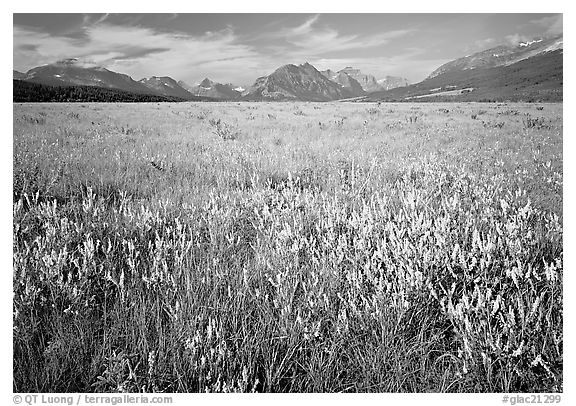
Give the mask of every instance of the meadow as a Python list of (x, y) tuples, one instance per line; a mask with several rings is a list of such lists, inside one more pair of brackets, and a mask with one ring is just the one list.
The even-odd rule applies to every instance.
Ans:
[(24, 392), (563, 392), (563, 204), (562, 104), (480, 103), (263, 103), (13, 104), (13, 390)]

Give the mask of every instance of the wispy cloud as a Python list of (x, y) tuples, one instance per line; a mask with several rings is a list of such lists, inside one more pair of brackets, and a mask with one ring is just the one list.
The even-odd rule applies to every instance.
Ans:
[(92, 25), (97, 25), (107, 20), (110, 14), (109, 13), (105, 13), (97, 18), (98, 19), (94, 20), (94, 15), (90, 14), (84, 14), (83, 17), (82, 23), (83, 27), (86, 27)]
[(545, 35), (557, 35), (563, 33), (563, 17), (562, 13), (557, 15), (548, 17), (543, 17), (539, 19), (532, 20), (531, 23), (545, 28)]
[(320, 16), (321, 15), (317, 14), (307, 20), (302, 24), (298, 26), (282, 30), (282, 36), (298, 36), (305, 35), (309, 34), (312, 30), (313, 24), (317, 22)]
[(478, 40), (474, 42), (474, 46), (469, 49), (470, 50), (481, 50), (486, 49), (493, 46), (497, 44), (498, 41), (494, 38), (487, 38), (479, 40)]
[(384, 45), (395, 39), (402, 37), (415, 31), (412, 29), (407, 29), (387, 31), (375, 34), (359, 35), (355, 34), (349, 35), (343, 35), (334, 28), (327, 26), (319, 26), (320, 15), (314, 15), (303, 23), (294, 27), (287, 27), (270, 34), (274, 37), (283, 39), (290, 46), (282, 46), (278, 47), (278, 51), (284, 54), (288, 54), (295, 57), (301, 56), (312, 57), (319, 55), (324, 55), (328, 53), (349, 50), (358, 50), (376, 47)]
[(334, 14), (296, 15), (251, 15), (151, 14), (20, 15), (15, 14), (13, 32), (14, 69), (22, 70), (68, 58), (78, 58), (87, 63), (98, 64), (113, 70), (131, 75), (134, 79), (154, 75), (164, 75), (194, 83), (206, 76), (218, 81), (230, 81), (249, 86), (258, 76), (267, 75), (284, 64), (309, 62), (321, 69), (341, 69), (346, 66), (356, 67), (379, 78), (389, 75), (400, 75), (414, 81), (422, 79), (444, 62), (500, 44), (513, 43), (529, 40), (536, 36), (554, 35), (562, 32), (562, 15), (532, 15), (510, 18), (504, 15), (491, 25), (482, 20), (486, 17), (441, 15), (430, 16), (430, 20), (420, 15), (357, 15), (345, 16)]
[(109, 17), (109, 13), (106, 13), (100, 17), (95, 23), (95, 24), (99, 24), (102, 23)]
[(465, 47), (464, 50), (469, 53), (483, 50), (500, 45), (508, 45), (515, 46), (522, 42), (528, 42), (538, 38), (555, 36), (563, 33), (563, 16), (559, 13), (558, 15), (548, 16), (530, 20), (525, 23), (519, 25), (511, 28), (513, 33), (498, 37), (494, 37), (477, 40)]
[(234, 32), (230, 29), (193, 36), (188, 34), (159, 32), (147, 27), (107, 24), (101, 16), (100, 20), (85, 25), (85, 39), (80, 43), (73, 38), (51, 35), (18, 26), (14, 26), (14, 55), (15, 67), (30, 67), (54, 62), (59, 59), (75, 57), (99, 64), (113, 70), (128, 71), (137, 79), (144, 76), (167, 74), (180, 78), (188, 78), (201, 66), (207, 64), (216, 69), (214, 74), (224, 73), (229, 69), (237, 69), (241, 59), (243, 65), (253, 66), (259, 55), (250, 46), (238, 43)]
[(515, 34), (508, 35), (505, 37), (506, 43), (513, 46), (517, 45), (522, 42), (526, 42), (531, 40), (532, 36), (515, 33)]
[(403, 53), (387, 56), (361, 57), (353, 58), (322, 58), (314, 59), (312, 63), (320, 70), (324, 70), (329, 68), (337, 71), (347, 66), (352, 66), (359, 69), (363, 72), (372, 74), (378, 79), (383, 78), (388, 75), (405, 77), (412, 82), (421, 80), (427, 76), (434, 70), (441, 65), (449, 61), (449, 58), (430, 58), (425, 56), (425, 50), (417, 47), (407, 48)]
[[(27, 27), (14, 25), (14, 62), (17, 70), (54, 62), (59, 59), (74, 57), (90, 63), (95, 63), (120, 72), (128, 73), (135, 78), (154, 75), (169, 75), (179, 79), (194, 81), (203, 76), (225, 80), (232, 76), (246, 84), (250, 83), (258, 76), (268, 74), (285, 63), (316, 60), (325, 54), (346, 50), (360, 50), (383, 45), (392, 40), (410, 33), (409, 29), (390, 31), (369, 35), (344, 35), (329, 26), (319, 24), (321, 15), (312, 16), (299, 25), (287, 27), (270, 34), (269, 38), (274, 39), (274, 45), (264, 50), (241, 41), (231, 26), (222, 30), (195, 35), (178, 32), (161, 32), (149, 27), (144, 27), (134, 22), (113, 25), (107, 15), (95, 16), (86, 14), (82, 22), (82, 39), (47, 34)], [(282, 45), (275, 45), (280, 38)]]

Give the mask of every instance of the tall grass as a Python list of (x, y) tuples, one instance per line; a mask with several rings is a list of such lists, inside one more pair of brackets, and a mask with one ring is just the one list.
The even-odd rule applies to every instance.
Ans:
[[(562, 391), (563, 347), (561, 120), (551, 115), (548, 128), (524, 128), (522, 118), (504, 117), (506, 126), (488, 129), (469, 117), (474, 106), (460, 105), (447, 113), (436, 105), (383, 105), (376, 114), (359, 105), (299, 105), (297, 116), (291, 104), (131, 105), (103, 111), (46, 105), (45, 123), (32, 120), (39, 106), (15, 106), (14, 173), (14, 390), (27, 392), (114, 391), (221, 392), (333, 392), (340, 391), (423, 392)], [(239, 135), (233, 141), (212, 132), (217, 116)], [(69, 109), (85, 119), (79, 123), (56, 120)], [(165, 117), (154, 126), (143, 118)], [(412, 124), (402, 119), (409, 114), (420, 118)], [(556, 114), (555, 105), (537, 113)], [(484, 115), (497, 117), (499, 106)], [(517, 105), (522, 111), (531, 111), (531, 105)]]

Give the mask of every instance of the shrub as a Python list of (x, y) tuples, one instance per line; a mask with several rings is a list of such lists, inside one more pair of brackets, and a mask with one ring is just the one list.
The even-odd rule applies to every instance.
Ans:
[(240, 131), (234, 128), (220, 119), (210, 119), (209, 122), (213, 129), (213, 133), (224, 140), (235, 140), (240, 136)]
[(544, 117), (531, 117), (527, 114), (522, 120), (525, 129), (535, 128), (536, 129), (549, 128), (549, 126), (546, 122)]

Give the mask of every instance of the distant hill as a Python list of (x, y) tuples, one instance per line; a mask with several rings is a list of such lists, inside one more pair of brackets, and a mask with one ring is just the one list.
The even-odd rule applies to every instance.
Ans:
[(149, 78), (144, 78), (138, 81), (154, 92), (161, 95), (180, 98), (186, 100), (197, 100), (198, 98), (193, 95), (189, 92), (180, 86), (174, 79), (166, 76), (162, 77), (153, 76)]
[(242, 94), (233, 84), (222, 84), (211, 80), (206, 77), (201, 83), (195, 86), (191, 86), (182, 81), (178, 82), (179, 85), (195, 96), (207, 97), (222, 100), (235, 100), (240, 98)]
[(179, 98), (137, 93), (133, 93), (120, 90), (93, 86), (53, 86), (18, 80), (13, 80), (13, 102), (180, 102), (185, 100)]
[(290, 100), (313, 101), (328, 101), (354, 97), (353, 93), (346, 89), (341, 85), (328, 79), (313, 66), (309, 62), (298, 66), (291, 64), (285, 65), (279, 68), (270, 75), (258, 78), (252, 86), (242, 98), (244, 100)]
[[(499, 47), (452, 61), (435, 70), (428, 78), (419, 83), (386, 91), (372, 93), (361, 100), (368, 101), (537, 101), (563, 101), (563, 58), (562, 37), (538, 42), (522, 43), (514, 47)], [(495, 50), (503, 51), (506, 48), (506, 53), (498, 54)]]

